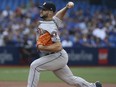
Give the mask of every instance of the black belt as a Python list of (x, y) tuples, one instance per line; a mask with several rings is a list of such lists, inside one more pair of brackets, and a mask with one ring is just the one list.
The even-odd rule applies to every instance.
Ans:
[(53, 52), (49, 53), (44, 54), (47, 55), (48, 55), (56, 53), (57, 52)]
[(48, 55), (60, 52), (61, 50), (57, 52), (45, 53), (45, 55)]

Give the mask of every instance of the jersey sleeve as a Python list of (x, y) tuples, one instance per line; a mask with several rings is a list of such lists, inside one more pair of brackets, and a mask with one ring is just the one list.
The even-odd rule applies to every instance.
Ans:
[(63, 21), (58, 18), (59, 17), (54, 16), (53, 19), (56, 24), (58, 28), (63, 28), (64, 26), (64, 25)]

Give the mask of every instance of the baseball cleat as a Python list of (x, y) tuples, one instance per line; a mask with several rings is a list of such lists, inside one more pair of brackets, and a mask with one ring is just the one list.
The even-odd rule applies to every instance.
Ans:
[(102, 87), (102, 84), (98, 81), (95, 82), (96, 87)]

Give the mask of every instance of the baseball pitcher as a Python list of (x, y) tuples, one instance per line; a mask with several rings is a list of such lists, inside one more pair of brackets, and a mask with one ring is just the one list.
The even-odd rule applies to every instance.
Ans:
[(72, 8), (74, 5), (74, 3), (72, 2), (68, 2), (64, 8), (63, 8), (55, 14), (56, 9), (55, 5), (51, 2), (46, 2), (41, 6), (39, 6), (40, 12), (40, 17), (44, 20), (40, 21), (39, 21), (37, 39), (37, 43), (36, 43), (38, 50), (40, 50), (44, 55), (44, 56), (38, 59), (37, 59), (31, 63), (30, 68), (28, 79), (28, 82), (27, 87), (37, 87), (39, 80), (40, 72), (48, 70), (53, 72), (56, 76), (65, 82), (70, 85), (72, 85), (76, 87), (102, 87), (101, 83), (97, 81), (98, 82), (92, 83), (90, 83), (83, 79), (83, 78), (76, 76), (73, 75), (71, 71), (67, 65), (68, 60), (68, 56), (67, 52), (63, 49), (61, 44), (59, 34), (58, 32), (60, 27), (63, 27), (63, 23), (62, 21), (64, 16), (68, 9)]

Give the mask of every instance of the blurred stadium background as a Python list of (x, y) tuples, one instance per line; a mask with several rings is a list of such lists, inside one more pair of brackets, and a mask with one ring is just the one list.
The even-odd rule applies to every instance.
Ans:
[[(100, 80), (104, 83), (111, 83), (116, 84), (116, 77), (115, 79), (116, 73), (116, 0), (70, 0), (74, 2), (75, 4), (74, 8), (70, 9), (66, 15), (64, 19), (64, 28), (60, 30), (61, 41), (64, 48), (68, 52), (69, 56), (69, 61), (68, 65), (71, 66), (76, 66), (72, 68), (71, 68), (74, 73), (83, 77), (90, 81)], [(57, 11), (64, 7), (69, 0), (5, 0), (0, 0), (0, 83), (0, 87), (16, 87), (14, 86), (5, 86), (1, 85), (2, 83), (7, 84), (3, 82), (16, 81), (26, 81), (27, 79), (28, 72), (30, 63), (34, 60), (38, 58), (42, 55), (39, 51), (38, 53), (35, 44), (36, 46), (35, 36), (37, 27), (37, 23), (40, 19), (39, 14), (39, 9), (36, 7), (47, 1), (52, 1), (56, 4), (57, 10)], [(50, 81), (51, 82), (59, 82), (59, 80), (51, 74), (51, 73), (47, 72), (42, 75), (41, 81), (44, 82)], [(108, 86), (111, 87), (116, 87), (116, 85), (114, 86)], [(18, 67), (20, 66), (27, 66), (25, 67)], [(51, 76), (54, 78), (50, 80)], [(79, 66), (83, 66), (84, 67), (79, 67)], [(48, 76), (48, 73), (49, 73), (50, 76)]]

